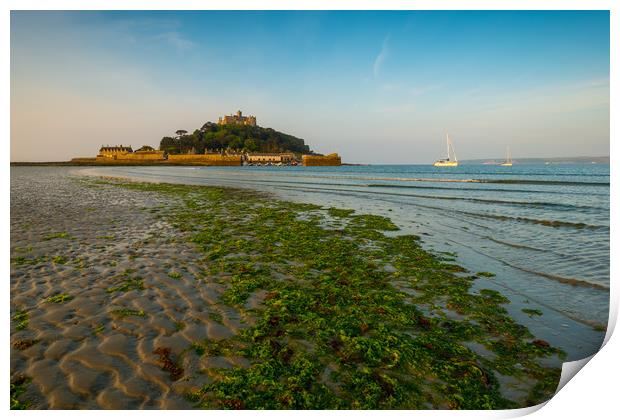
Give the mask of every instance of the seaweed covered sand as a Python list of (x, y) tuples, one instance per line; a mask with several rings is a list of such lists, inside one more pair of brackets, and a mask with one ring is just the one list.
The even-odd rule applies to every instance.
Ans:
[[(245, 190), (163, 184), (132, 183), (119, 180), (85, 180), (59, 175), (56, 181), (75, 194), (67, 207), (92, 206), (89, 212), (75, 212), (70, 219), (33, 226), (34, 215), (12, 210), (11, 354), (12, 407), (17, 408), (291, 408), (388, 409), (448, 408), (457, 409), (517, 408), (536, 404), (551, 398), (559, 380), (561, 351), (536, 338), (509, 317), (503, 306), (508, 300), (493, 290), (469, 291), (476, 277), (447, 259), (424, 252), (415, 236), (397, 234), (398, 228), (386, 218), (281, 201), (265, 195)], [(98, 219), (97, 228), (83, 228)]]

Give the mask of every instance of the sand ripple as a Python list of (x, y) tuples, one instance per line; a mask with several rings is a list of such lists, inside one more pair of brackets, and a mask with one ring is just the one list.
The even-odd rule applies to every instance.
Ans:
[[(11, 377), (24, 375), (32, 379), (23, 398), (31, 402), (31, 408), (42, 409), (102, 408), (113, 409), (152, 408), (187, 409), (192, 406), (182, 395), (209, 380), (207, 368), (244, 365), (247, 361), (221, 357), (200, 359), (188, 349), (193, 342), (229, 338), (248, 322), (233, 309), (222, 305), (218, 300), (224, 287), (202, 276), (202, 268), (196, 263), (201, 257), (192, 247), (179, 240), (181, 233), (155, 217), (153, 213), (171, 208), (175, 203), (150, 194), (99, 185), (94, 188), (79, 182), (64, 168), (11, 168), (11, 317), (20, 311), (27, 312), (28, 324), (19, 330), (15, 322), (11, 322)], [(184, 373), (173, 381), (155, 352), (159, 348), (167, 348)], [(142, 286), (113, 290), (127, 283)], [(221, 317), (221, 323), (212, 319), (213, 312)], [(171, 271), (182, 275), (170, 277)]]

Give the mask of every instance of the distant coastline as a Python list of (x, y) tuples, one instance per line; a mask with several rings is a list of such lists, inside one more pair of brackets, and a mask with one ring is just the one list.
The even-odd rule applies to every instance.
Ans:
[[(572, 164), (581, 163), (585, 164), (590, 163), (610, 164), (610, 156), (578, 156), (576, 157), (563, 157), (541, 158), (513, 158), (514, 163), (527, 164)], [(460, 163), (467, 164), (499, 164), (505, 159), (499, 158), (489, 159), (471, 159), (459, 161)]]

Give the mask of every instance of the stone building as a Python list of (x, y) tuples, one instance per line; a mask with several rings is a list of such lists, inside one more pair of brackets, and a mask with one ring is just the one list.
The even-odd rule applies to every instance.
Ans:
[(256, 116), (243, 116), (242, 111), (238, 110), (236, 114), (220, 117), (218, 123), (221, 125), (234, 124), (243, 125), (256, 126)]
[(112, 160), (121, 161), (162, 161), (165, 159), (164, 152), (160, 150), (156, 150), (149, 146), (144, 146), (134, 152), (130, 146), (128, 147), (120, 145), (121, 146), (102, 146), (96, 158), (96, 161), (108, 161)]
[(270, 153), (256, 152), (252, 152), (245, 155), (245, 161), (249, 163), (277, 163), (288, 164), (296, 162), (296, 157), (294, 153)]
[(281, 154), (277, 153), (248, 153), (246, 158), (248, 163), (278, 163), (283, 162)]
[(296, 155), (293, 153), (280, 153), (282, 163), (291, 163), (296, 161), (297, 159)]
[(118, 159), (120, 155), (121, 157), (134, 152), (130, 145), (129, 147), (121, 145), (119, 145), (121, 146), (102, 146), (99, 151), (97, 158), (112, 159)]

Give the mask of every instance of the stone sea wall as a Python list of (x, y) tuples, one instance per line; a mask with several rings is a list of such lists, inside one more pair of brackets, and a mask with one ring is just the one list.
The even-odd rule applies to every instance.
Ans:
[(302, 162), (303, 166), (341, 166), (341, 158), (338, 154), (335, 153), (324, 156), (308, 155), (302, 155)]
[(216, 154), (184, 154), (182, 155), (168, 155), (168, 162), (172, 164), (190, 164), (188, 163), (212, 166), (241, 166), (241, 155), (232, 155), (232, 156)]

